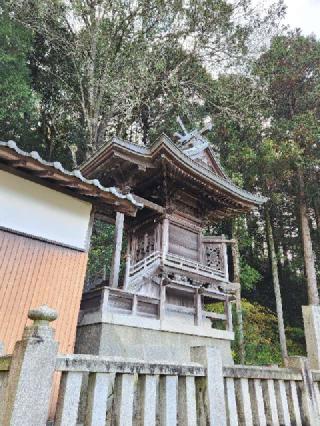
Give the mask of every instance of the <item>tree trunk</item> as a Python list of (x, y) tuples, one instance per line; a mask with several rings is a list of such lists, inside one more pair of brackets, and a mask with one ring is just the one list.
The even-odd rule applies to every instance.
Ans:
[[(240, 362), (241, 364), (245, 364), (245, 347), (244, 343), (243, 322), (242, 314), (241, 297), (241, 289), (239, 289), (236, 294), (236, 345), (238, 349)], [(233, 276), (233, 281), (240, 284), (240, 259), (239, 248), (237, 238), (232, 245)], [(233, 222), (232, 227), (232, 231), (233, 238), (236, 237), (235, 226)]]
[(280, 345), (283, 362), (287, 367), (288, 359), (288, 355), (286, 341), (284, 322), (283, 313), (281, 293), (280, 286), (278, 268), (278, 264), (275, 247), (273, 233), (271, 224), (269, 211), (266, 206), (265, 210), (266, 232), (268, 244), (269, 259), (271, 264), (272, 278), (276, 303), (276, 308), (277, 314), (279, 335)]
[(305, 268), (305, 272), (307, 280), (308, 294), (308, 300), (310, 305), (319, 305), (319, 296), (317, 286), (315, 263), (309, 224), (307, 210), (305, 190), (304, 177), (302, 172), (299, 168), (298, 172), (299, 190), (299, 209), (301, 225), (301, 236), (303, 247)]
[(313, 208), (315, 216), (316, 226), (318, 231), (320, 227), (320, 204), (318, 199), (316, 196), (313, 201)]

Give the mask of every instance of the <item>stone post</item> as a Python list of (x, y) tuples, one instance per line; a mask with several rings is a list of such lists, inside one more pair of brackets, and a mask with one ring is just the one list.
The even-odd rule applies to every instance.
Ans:
[(302, 309), (304, 323), (304, 327), (306, 343), (308, 358), (312, 369), (320, 370), (320, 306), (316, 305), (309, 305), (307, 306), (303, 306)]
[(2, 426), (45, 426), (47, 419), (49, 407), (49, 403), (52, 387), (52, 382), (58, 346), (54, 339), (54, 331), (48, 323), (57, 319), (57, 312), (45, 305), (35, 309), (30, 310), (28, 316), (33, 321), (33, 325), (25, 327), (22, 339), (16, 343), (13, 353), (9, 373), (5, 399), (5, 410), (3, 414)]
[(200, 420), (200, 424), (206, 424), (206, 419), (208, 419), (208, 425), (213, 426), (226, 426), (226, 411), (224, 387), (223, 368), (221, 354), (219, 350), (213, 347), (200, 346), (191, 348), (191, 361), (202, 364), (207, 370), (207, 376), (204, 378), (197, 378), (196, 383), (197, 391), (196, 391), (198, 402), (197, 404), (198, 412), (197, 416)]
[(315, 392), (315, 384), (313, 380), (312, 374), (309, 361), (307, 358), (298, 356), (292, 356), (288, 358), (288, 368), (299, 368), (301, 371), (303, 383), (302, 388), (302, 393), (301, 397), (302, 401), (302, 408), (301, 412), (302, 416), (302, 424), (305, 425), (316, 426), (320, 426), (320, 419), (318, 406), (316, 397)]

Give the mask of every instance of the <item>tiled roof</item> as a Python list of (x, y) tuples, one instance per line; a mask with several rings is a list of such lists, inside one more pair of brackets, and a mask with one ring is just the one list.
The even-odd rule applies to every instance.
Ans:
[[(49, 172), (46, 178), (49, 178), (59, 185), (66, 187), (72, 188), (81, 195), (84, 191), (86, 196), (106, 198), (102, 195), (110, 194), (111, 197), (130, 205), (135, 209), (144, 207), (143, 205), (135, 200), (132, 194), (123, 194), (115, 187), (106, 187), (102, 186), (98, 179), (86, 179), (82, 174), (80, 170), (67, 171), (59, 161), (49, 162), (45, 160), (35, 150), (29, 153), (19, 148), (15, 142), (11, 140), (7, 142), (0, 141), (0, 160), (4, 160), (12, 163), (16, 159), (25, 160), (20, 167), (29, 171), (33, 171), (35, 174), (44, 170)], [(79, 186), (74, 185), (79, 181)], [(90, 189), (92, 189), (92, 193), (90, 193)]]

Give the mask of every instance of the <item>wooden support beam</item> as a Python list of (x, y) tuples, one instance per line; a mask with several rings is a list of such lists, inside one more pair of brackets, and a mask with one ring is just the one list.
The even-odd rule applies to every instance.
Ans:
[(124, 222), (124, 214), (117, 211), (116, 216), (115, 233), (114, 242), (114, 246), (112, 262), (110, 274), (110, 286), (116, 288), (119, 284), (119, 277), (120, 265), (122, 245), (123, 234)]
[(51, 177), (55, 176), (55, 172), (52, 170), (37, 170), (39, 171), (35, 171), (35, 173), (38, 177), (43, 178), (53, 178)]
[(25, 167), (27, 163), (28, 162), (24, 159), (16, 159), (18, 160), (14, 160), (10, 161), (10, 165), (14, 167)]
[(133, 195), (133, 198), (139, 203), (143, 204), (144, 206), (145, 207), (155, 211), (162, 214), (165, 213), (165, 208), (157, 204), (142, 197), (135, 195)]

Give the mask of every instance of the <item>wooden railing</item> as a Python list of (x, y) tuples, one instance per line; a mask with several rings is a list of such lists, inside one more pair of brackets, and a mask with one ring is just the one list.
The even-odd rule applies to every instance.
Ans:
[(140, 272), (145, 270), (154, 264), (155, 262), (160, 261), (161, 255), (159, 251), (154, 251), (144, 258), (134, 264), (130, 267), (130, 275), (129, 273), (130, 278), (134, 277), (135, 276), (140, 273)]
[[(225, 314), (206, 311), (201, 303), (197, 303), (196, 306), (188, 307), (166, 303), (161, 303), (161, 298), (159, 298), (133, 293), (120, 289), (105, 287), (87, 293), (83, 299), (81, 305), (81, 309), (87, 312), (94, 312), (101, 308), (104, 312), (117, 313), (131, 315), (137, 315), (150, 318), (159, 319), (164, 319), (167, 311), (173, 311), (194, 316), (195, 324), (200, 325), (205, 318), (209, 318), (212, 321), (221, 321), (225, 322), (226, 329), (232, 332), (232, 323), (231, 304), (225, 303)], [(176, 288), (176, 283), (170, 283), (162, 287), (162, 294), (168, 288)], [(186, 290), (191, 291), (196, 295), (196, 288), (191, 286)], [(211, 290), (206, 290), (209, 296)], [(162, 297), (162, 302), (166, 299)]]
[(200, 263), (190, 260), (184, 258), (179, 256), (168, 253), (164, 260), (165, 265), (180, 269), (179, 270), (193, 273), (200, 274), (209, 278), (214, 278), (219, 279), (224, 281), (225, 275), (223, 271), (209, 267)]
[(170, 267), (179, 270), (179, 271), (193, 274), (223, 282), (227, 282), (228, 280), (225, 269), (218, 269), (206, 266), (206, 265), (169, 253), (164, 256), (160, 251), (155, 251), (134, 264), (128, 267), (128, 276), (126, 281), (126, 285), (144, 273), (155, 264), (162, 262), (164, 266)]

